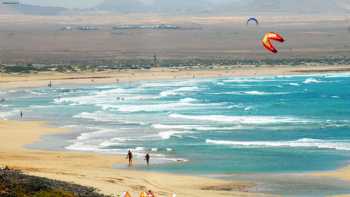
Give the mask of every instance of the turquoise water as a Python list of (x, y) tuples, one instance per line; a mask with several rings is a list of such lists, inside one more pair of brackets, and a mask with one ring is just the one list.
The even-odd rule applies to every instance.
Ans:
[[(21, 90), (1, 91), (0, 96), (7, 100), (0, 103), (0, 118), (18, 119), (19, 111), (24, 111), (24, 119), (42, 119), (62, 127), (69, 128), (74, 132), (58, 139), (65, 142), (52, 144), (68, 150), (90, 151), (117, 154), (124, 154), (131, 148), (141, 164), (145, 152), (150, 152), (152, 158), (150, 170), (173, 172), (215, 174), (281, 172), (302, 172), (334, 169), (347, 164), (350, 158), (350, 74), (329, 74), (325, 75), (230, 78), (195, 79), (164, 81), (152, 81), (122, 84), (75, 86), (59, 86)], [(49, 145), (50, 138), (44, 138)]]

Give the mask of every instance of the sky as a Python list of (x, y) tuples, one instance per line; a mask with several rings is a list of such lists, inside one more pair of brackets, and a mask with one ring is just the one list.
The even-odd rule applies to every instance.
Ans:
[[(93, 7), (103, 2), (105, 0), (19, 0), (19, 2), (27, 4), (40, 5), (45, 6), (54, 6), (72, 8), (86, 8)], [(142, 4), (149, 4), (149, 5), (153, 4), (156, 0), (130, 0), (128, 1), (133, 1)], [(205, 0), (207, 1), (214, 4), (218, 2), (222, 3), (224, 2), (228, 2), (243, 1), (241, 0)], [(197, 1), (195, 0), (187, 0), (190, 1)], [(115, 0), (116, 2), (119, 0)], [(178, 0), (174, 0), (172, 1), (176, 1)]]
[(19, 2), (26, 4), (40, 5), (45, 6), (54, 6), (72, 8), (86, 8), (93, 7), (103, 2), (103, 0), (20, 0)]
[(278, 6), (280, 5), (286, 11), (293, 10), (318, 10), (321, 12), (332, 10), (336, 12), (339, 11), (335, 7), (350, 11), (350, 0), (16, 0), (22, 3), (27, 4), (47, 6), (54, 6), (70, 8), (92, 8), (98, 6), (98, 8), (112, 9), (117, 10), (147, 9), (150, 7), (161, 7), (167, 10), (172, 8), (176, 9), (183, 8), (200, 9), (207, 5), (208, 9), (214, 6), (235, 9), (240, 3), (248, 5), (248, 8), (257, 7), (264, 9), (270, 9), (271, 5)]

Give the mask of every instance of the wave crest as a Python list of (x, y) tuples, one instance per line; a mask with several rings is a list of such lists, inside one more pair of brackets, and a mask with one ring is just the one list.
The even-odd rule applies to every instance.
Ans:
[(215, 140), (207, 139), (206, 142), (208, 144), (223, 145), (227, 145), (237, 147), (249, 147), (253, 148), (266, 147), (282, 147), (309, 148), (330, 149), (343, 150), (350, 151), (350, 141), (323, 140), (307, 138), (297, 139), (299, 140), (289, 141), (233, 141), (219, 140)]
[(177, 119), (185, 119), (192, 120), (205, 121), (222, 122), (226, 123), (243, 124), (271, 124), (292, 123), (307, 123), (311, 121), (292, 117), (272, 116), (235, 116), (213, 115), (196, 115), (198, 116), (193, 115), (171, 114), (170, 113), (169, 117)]

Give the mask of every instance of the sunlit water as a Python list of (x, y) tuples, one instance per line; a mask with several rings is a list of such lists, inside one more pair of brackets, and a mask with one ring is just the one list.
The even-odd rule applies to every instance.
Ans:
[[(350, 74), (332, 74), (306, 76), (197, 79), (166, 81), (138, 82), (126, 84), (74, 86), (58, 86), (21, 90), (1, 91), (0, 97), (7, 100), (0, 103), (0, 118), (18, 119), (19, 111), (24, 111), (24, 119), (40, 119), (76, 131), (63, 137), (47, 137), (42, 144), (55, 145), (70, 150), (125, 154), (131, 148), (141, 163), (145, 153), (150, 152), (152, 165), (149, 169), (159, 171), (208, 174), (254, 173), (271, 172), (298, 172), (328, 170), (346, 165), (350, 157)], [(144, 168), (143, 162), (138, 168)]]

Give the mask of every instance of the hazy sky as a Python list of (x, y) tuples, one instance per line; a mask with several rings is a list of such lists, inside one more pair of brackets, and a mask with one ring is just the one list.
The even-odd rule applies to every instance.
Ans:
[[(28, 4), (41, 5), (57, 6), (61, 7), (76, 8), (81, 8), (92, 7), (98, 4), (103, 2), (105, 0), (19, 0), (19, 2)], [(215, 3), (219, 2), (220, 3), (227, 2), (231, 2), (242, 1), (240, 0), (205, 0), (208, 2)], [(155, 2), (157, 0), (128, 0), (131, 1), (138, 2), (144, 4), (151, 4)], [(187, 0), (190, 1), (194, 1), (192, 0)], [(116, 2), (119, 0), (115, 0)], [(176, 1), (178, 0), (173, 0)]]
[(102, 0), (20, 0), (21, 3), (31, 4), (38, 5), (42, 5), (55, 6), (73, 8), (83, 8), (92, 7), (104, 1)]
[[(253, 5), (263, 7), (268, 7), (273, 4), (281, 5), (283, 7), (288, 10), (293, 10), (293, 7), (300, 10), (305, 9), (313, 9), (323, 11), (328, 9), (332, 9), (336, 6), (350, 11), (350, 0), (106, 0), (107, 3), (108, 1), (107, 8), (114, 5), (114, 9), (119, 8), (121, 9), (128, 6), (135, 7), (139, 5), (149, 5), (153, 6), (161, 3), (162, 2), (160, 6), (169, 5), (174, 7), (184, 5), (192, 5), (196, 8), (209, 2), (211, 6), (219, 5), (217, 6), (224, 5), (224, 6), (231, 5), (238, 5), (238, 2), (245, 3), (249, 2)], [(55, 6), (71, 8), (85, 8), (94, 7), (99, 4), (105, 1), (103, 0), (17, 0), (22, 3), (36, 5)]]

